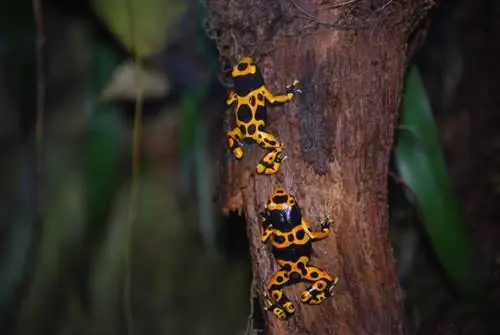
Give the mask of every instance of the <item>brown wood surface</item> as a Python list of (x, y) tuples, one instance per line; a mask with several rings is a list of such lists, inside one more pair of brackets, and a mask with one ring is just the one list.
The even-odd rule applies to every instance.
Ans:
[[(318, 230), (320, 220), (327, 214), (335, 219), (331, 236), (314, 244), (313, 263), (340, 277), (335, 295), (318, 307), (300, 304), (300, 292), (306, 284), (300, 284), (284, 289), (297, 308), (294, 316), (283, 323), (266, 311), (267, 331), (271, 335), (320, 334), (361, 335), (366, 334), (406, 334), (400, 287), (396, 277), (394, 259), (389, 241), (387, 188), (388, 166), (403, 84), (402, 80), (407, 63), (410, 34), (430, 4), (423, 1), (351, 1), (351, 5), (334, 8), (339, 2), (314, 0), (303, 1), (237, 0), (229, 1), (205, 0), (212, 28), (220, 29), (218, 43), (225, 56), (233, 61), (244, 54), (257, 58), (265, 80), (272, 92), (280, 93), (298, 77), (304, 91), (295, 101), (282, 107), (270, 108), (268, 130), (284, 141), (287, 158), (278, 173), (272, 176), (255, 175), (255, 166), (264, 153), (257, 145), (245, 145), (245, 159), (236, 162), (226, 149), (223, 162), (221, 190), (224, 210), (242, 210), (245, 215), (255, 278), (260, 294), (277, 267), (268, 247), (260, 242), (259, 213), (274, 187), (283, 187), (296, 196), (305, 218)], [(333, 22), (338, 18), (350, 29), (339, 29), (319, 22)]]

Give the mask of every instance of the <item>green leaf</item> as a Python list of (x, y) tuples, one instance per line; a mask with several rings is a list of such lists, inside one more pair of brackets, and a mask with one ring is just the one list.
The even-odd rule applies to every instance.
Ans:
[(427, 231), (437, 257), (449, 278), (464, 298), (473, 299), (481, 297), (483, 292), (482, 280), (476, 267), (476, 251), (471, 243), (467, 228), (461, 216), (456, 198), (447, 174), (445, 163), (438, 138), (437, 130), (428, 99), (417, 68), (413, 66), (406, 77), (406, 89), (403, 97), (401, 123), (395, 156), (398, 172), (406, 184), (414, 194)]
[[(88, 120), (85, 147), (85, 173), (87, 197), (87, 229), (91, 230), (102, 225), (109, 211), (113, 198), (118, 186), (117, 171), (120, 145), (119, 141), (121, 121), (119, 108), (111, 103), (95, 103)], [(94, 73), (92, 85), (93, 95), (93, 101), (97, 101), (112, 75), (114, 70), (118, 64), (118, 57), (111, 48), (98, 38), (94, 38), (93, 58), (94, 68)]]
[(199, 102), (196, 96), (188, 93), (186, 93), (181, 96), (181, 124), (180, 135), (181, 153), (184, 155), (190, 152), (194, 145), (196, 134), (197, 118), (198, 114)]
[(75, 267), (74, 274), (79, 286), (83, 302), (88, 293), (88, 284), (87, 275), (90, 269), (94, 254), (98, 251), (102, 240), (105, 236), (107, 220), (119, 183), (117, 172), (120, 149), (121, 118), (118, 107), (110, 103), (96, 103), (118, 63), (118, 57), (111, 47), (95, 36), (93, 43), (93, 66), (92, 89), (93, 93), (92, 106), (87, 124), (84, 151), (84, 171), (86, 207), (85, 226), (80, 248), (85, 248), (85, 257), (75, 260)]
[(187, 2), (179, 0), (93, 0), (92, 3), (94, 11), (108, 27), (108, 28), (128, 50), (141, 57), (146, 57), (160, 50), (166, 44), (169, 39), (169, 35), (173, 29), (180, 22), (181, 16), (187, 11)]

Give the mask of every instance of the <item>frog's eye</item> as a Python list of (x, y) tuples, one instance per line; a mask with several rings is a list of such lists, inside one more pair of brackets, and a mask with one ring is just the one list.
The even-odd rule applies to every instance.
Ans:
[(244, 71), (248, 66), (248, 64), (246, 62), (242, 62), (238, 64), (238, 70), (240, 71)]

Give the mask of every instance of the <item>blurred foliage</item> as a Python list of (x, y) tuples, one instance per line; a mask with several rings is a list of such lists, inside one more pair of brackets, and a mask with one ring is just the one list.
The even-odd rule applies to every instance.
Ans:
[(136, 66), (134, 62), (127, 60), (114, 70), (113, 76), (107, 86), (102, 93), (102, 101), (134, 101), (136, 97), (136, 89), (137, 77), (141, 77), (141, 88), (145, 99), (162, 99), (169, 93), (171, 89), (169, 81), (161, 71), (147, 68), (142, 65)]
[(413, 66), (408, 72), (402, 106), (402, 112), (399, 129), (399, 134), (395, 151), (395, 159), (398, 171), (402, 179), (413, 194), (435, 252), (446, 273), (463, 296), (470, 299), (476, 299), (482, 297), (481, 275), (477, 266), (476, 251), (471, 243), (466, 226), (460, 214), (458, 204), (447, 174), (444, 160), (438, 138), (437, 130), (428, 99), (417, 68)]
[(2, 3), (1, 12), (13, 14), (14, 15), (4, 15), (0, 21), (0, 30), (2, 39), (8, 39), (10, 44), (20, 37), (25, 36), (34, 37), (33, 13), (31, 0), (21, 0), (19, 1), (11, 1)]
[(182, 127), (180, 133), (180, 143), (181, 153), (185, 155), (191, 153), (197, 136), (196, 131), (197, 122), (199, 117), (198, 112), (200, 105), (200, 98), (197, 94), (186, 93), (181, 96), (181, 121)]
[(119, 109), (115, 105), (107, 103), (100, 103), (97, 98), (106, 87), (113, 71), (120, 62), (112, 49), (97, 38), (94, 38), (93, 49), (93, 57), (94, 73), (92, 86), (93, 90), (93, 98), (89, 112), (86, 133), (85, 170), (87, 182), (86, 183), (88, 224), (102, 220), (102, 214), (107, 212), (109, 204), (117, 187), (117, 169), (119, 150), (119, 130), (120, 122)]
[[(67, 16), (48, 3), (45, 7), (47, 64), (45, 81), (47, 85), (46, 150), (46, 214), (43, 229), (38, 236), (33, 228), (32, 201), (25, 196), (33, 193), (33, 151), (28, 151), (30, 160), (13, 153), (11, 157), (12, 171), (28, 169), (32, 171), (4, 177), (20, 184), (18, 198), (23, 202), (14, 210), (27, 225), (13, 219), (20, 231), (1, 229), (12, 243), (3, 245), (0, 266), (0, 321), (10, 320), (7, 329), (0, 323), (0, 333), (29, 334), (44, 332), (54, 334), (121, 334), (125, 332), (123, 317), (123, 284), (125, 273), (125, 234), (129, 203), (130, 127), (126, 122), (129, 103), (135, 96), (135, 79), (130, 60), (124, 60), (108, 37), (84, 19)], [(247, 259), (209, 258), (200, 241), (198, 221), (199, 203), (203, 202), (201, 218), (213, 209), (213, 184), (200, 188), (204, 194), (190, 197), (186, 206), (176, 183), (182, 169), (178, 155), (172, 154), (180, 148), (178, 127), (182, 107), (191, 115), (187, 127), (189, 150), (209, 151), (207, 145), (194, 145), (200, 125), (199, 110), (213, 82), (209, 79), (188, 90), (173, 86), (168, 75), (157, 62), (142, 68), (145, 75), (145, 97), (156, 102), (145, 107), (149, 121), (145, 123), (141, 162), (147, 162), (141, 175), (139, 209), (131, 243), (132, 306), (136, 331), (149, 333), (234, 334), (245, 328), (248, 306), (249, 265)], [(127, 1), (95, 1), (96, 12), (126, 49), (142, 57), (157, 55), (161, 65), (171, 39), (184, 39), (178, 25), (185, 17), (189, 2), (177, 1), (137, 2), (127, 9)], [(33, 99), (25, 98), (34, 94), (34, 34), (30, 1), (21, 10), (28, 14), (29, 23), (16, 26), (25, 35), (0, 33), (2, 64), (9, 70), (7, 79), (11, 84), (7, 95), (14, 103), (3, 111), (30, 123), (25, 126), (26, 145), (32, 146), (33, 115)], [(216, 64), (203, 47), (197, 49), (202, 58), (201, 65)], [(201, 171), (210, 171), (214, 162), (202, 155)], [(220, 228), (212, 223), (208, 235), (216, 238)], [(176, 68), (182, 74), (191, 71), (188, 62)], [(127, 16), (130, 9), (134, 13), (133, 26)], [(22, 43), (9, 36), (22, 36)], [(132, 26), (138, 27), (134, 34), (129, 33)], [(24, 142), (13, 142), (21, 148)], [(207, 38), (198, 35), (198, 42)], [(28, 257), (29, 249), (35, 252)]]
[(161, 50), (164, 46), (166, 41), (170, 39), (175, 31), (172, 30), (180, 20), (183, 14), (187, 9), (187, 2), (180, 0), (92, 0), (94, 10), (108, 27), (112, 33), (116, 36), (126, 49), (140, 57), (146, 57)]
[(99, 97), (105, 89), (115, 69), (119, 63), (119, 58), (114, 50), (100, 38), (94, 34), (92, 41), (92, 63), (93, 73), (91, 85), (93, 95), (89, 98), (91, 107), (88, 112), (84, 145), (84, 171), (86, 204), (85, 219), (85, 232), (81, 240), (80, 246), (86, 251), (74, 261), (76, 274), (75, 279), (80, 282), (80, 299), (84, 304), (88, 306), (89, 282), (87, 274), (96, 256), (96, 250), (105, 238), (106, 222), (108, 218), (113, 200), (119, 187), (118, 168), (120, 149), (120, 139), (124, 132), (122, 126), (119, 108), (113, 104), (100, 101)]
[[(180, 133), (181, 154), (185, 157), (190, 151), (197, 150), (194, 146), (196, 141), (197, 131), (199, 127), (200, 116), (197, 112), (202, 110), (202, 103), (207, 100), (207, 95), (211, 86), (210, 76), (206, 76), (209, 78), (200, 81), (192, 88), (187, 90), (181, 97), (181, 123), (182, 127)], [(207, 72), (211, 74), (213, 78), (218, 66), (217, 55), (211, 51), (215, 49), (209, 45), (209, 40), (206, 38), (198, 38), (195, 44), (194, 53), (206, 64)], [(198, 24), (196, 25), (199, 36), (206, 33), (202, 24), (205, 14), (204, 8), (200, 2), (196, 2), (194, 9), (194, 16)]]
[(22, 116), (35, 107), (35, 76), (33, 51), (34, 39), (33, 14), (31, 8), (31, 1), (4, 2), (1, 9), (20, 15), (7, 15), (0, 20), (0, 148), (2, 155), (2, 162), (0, 166), (0, 200), (2, 205), (0, 209), (0, 332), (14, 313), (12, 309), (16, 302), (18, 293), (24, 282), (26, 274), (33, 265), (32, 258), (33, 248), (36, 237), (34, 233), (36, 227), (35, 222), (34, 180), (32, 169), (34, 163), (33, 154), (33, 148), (25, 141), (20, 141), (19, 133), (25, 130), (26, 126), (22, 120)]

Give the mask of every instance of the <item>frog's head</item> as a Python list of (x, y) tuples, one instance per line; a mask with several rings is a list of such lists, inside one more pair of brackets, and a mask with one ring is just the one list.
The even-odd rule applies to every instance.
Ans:
[(294, 197), (283, 188), (276, 188), (271, 194), (267, 203), (263, 214), (266, 224), (271, 225), (276, 229), (289, 231), (294, 226), (301, 223), (301, 211)]
[(294, 197), (283, 188), (276, 188), (272, 193), (267, 203), (266, 208), (270, 210), (284, 210), (296, 206), (296, 201)]
[(250, 75), (254, 74), (257, 72), (257, 68), (254, 61), (251, 57), (245, 57), (241, 58), (239, 62), (233, 67), (232, 73), (232, 77), (236, 77)]

